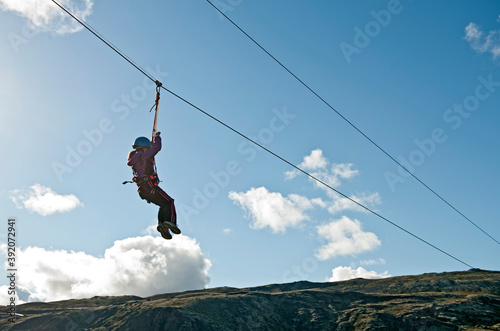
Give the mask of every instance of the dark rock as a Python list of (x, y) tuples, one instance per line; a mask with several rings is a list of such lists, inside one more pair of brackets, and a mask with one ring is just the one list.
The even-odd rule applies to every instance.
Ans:
[(45, 303), (29, 303), (17, 306), (17, 312), (22, 314), (15, 323), (9, 323), (7, 316), (0, 321), (0, 329), (5, 330), (200, 330), (208, 331), (235, 330), (446, 330), (500, 330), (500, 272), (484, 271), (475, 269), (467, 272), (459, 272), (397, 277), (374, 280), (359, 279), (332, 283), (313, 283), (304, 281), (286, 284), (278, 284), (242, 289), (228, 287), (157, 295), (146, 298), (133, 296), (113, 297), (101, 297)]

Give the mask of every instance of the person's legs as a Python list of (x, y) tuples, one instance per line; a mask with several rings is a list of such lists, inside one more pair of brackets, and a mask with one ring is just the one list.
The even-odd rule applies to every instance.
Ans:
[(160, 222), (169, 229), (175, 234), (180, 234), (181, 230), (177, 226), (176, 210), (175, 209), (174, 200), (164, 191), (160, 188), (156, 186), (158, 195), (159, 195), (163, 198), (164, 202), (160, 207), (158, 214), (159, 223)]
[(158, 219), (162, 221), (167, 221), (173, 223), (175, 226), (177, 223), (175, 206), (174, 205), (174, 199), (173, 199), (164, 191), (159, 187), (155, 187), (157, 188), (157, 192), (163, 199), (162, 203), (163, 202), (160, 206), (160, 209), (158, 213)]
[(158, 214), (158, 224), (161, 225), (165, 222), (170, 222), (164, 224), (176, 234), (180, 234), (180, 229), (178, 229), (177, 224), (176, 212), (175, 208), (174, 201), (168, 194), (159, 187), (155, 185), (151, 182), (147, 182), (139, 188), (139, 193), (141, 197), (149, 202), (156, 204), (160, 207)]

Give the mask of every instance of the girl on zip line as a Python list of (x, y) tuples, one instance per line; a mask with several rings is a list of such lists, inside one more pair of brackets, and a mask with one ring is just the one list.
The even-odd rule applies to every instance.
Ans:
[(177, 221), (174, 200), (163, 190), (158, 186), (159, 180), (156, 172), (154, 156), (160, 151), (162, 146), (161, 141), (160, 132), (156, 132), (152, 142), (147, 137), (138, 137), (135, 141), (133, 146), (134, 150), (129, 153), (127, 165), (132, 167), (134, 176), (133, 181), (137, 184), (139, 196), (148, 202), (159, 206), (157, 230), (161, 233), (162, 237), (166, 239), (171, 239), (172, 237), (169, 230), (176, 234), (180, 234), (181, 230), (177, 226)]

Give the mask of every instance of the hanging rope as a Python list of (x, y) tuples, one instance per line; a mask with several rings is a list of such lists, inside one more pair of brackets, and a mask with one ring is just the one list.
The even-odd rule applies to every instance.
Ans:
[[(162, 83), (157, 80), (155, 81), (156, 85), (156, 98), (155, 103), (150, 110), (150, 113), (155, 107), (155, 112), (153, 125), (151, 142), (153, 142), (153, 140), (156, 135), (159, 131), (158, 130), (158, 112), (160, 96), (160, 90), (162, 86)], [(155, 161), (153, 157), (154, 172), (158, 179), (159, 180), (157, 172), (157, 167)]]
[(155, 81), (156, 85), (156, 98), (155, 103), (150, 110), (150, 113), (155, 107), (155, 112), (153, 125), (152, 136), (152, 140), (154, 137), (158, 132), (157, 128), (158, 122), (158, 111), (160, 96), (160, 90), (162, 86), (162, 83), (157, 80)]

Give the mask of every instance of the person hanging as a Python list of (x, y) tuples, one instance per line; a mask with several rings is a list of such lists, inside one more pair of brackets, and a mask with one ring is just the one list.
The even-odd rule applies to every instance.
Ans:
[(159, 182), (156, 169), (156, 165), (154, 157), (162, 148), (160, 133), (157, 128), (158, 124), (158, 111), (160, 96), (161, 82), (156, 81), (156, 96), (155, 103), (150, 110), (150, 112), (155, 108), (152, 136), (151, 142), (147, 137), (138, 137), (135, 141), (133, 146), (134, 150), (129, 153), (127, 165), (132, 167), (134, 176), (132, 181), (137, 184), (140, 197), (149, 203), (153, 203), (159, 206), (158, 217), (158, 224), (157, 229), (165, 239), (172, 239), (171, 231), (175, 234), (180, 234), (181, 232), (177, 225), (177, 219), (174, 201), (167, 193), (158, 186)]
[(174, 201), (164, 190), (159, 187), (159, 180), (155, 168), (155, 163), (154, 156), (163, 148), (159, 131), (153, 136), (152, 143), (147, 137), (138, 137), (135, 141), (133, 145), (134, 150), (129, 153), (128, 158), (127, 165), (132, 167), (134, 176), (132, 181), (137, 184), (139, 196), (143, 199), (150, 203), (156, 204), (160, 207), (158, 213), (158, 224), (157, 229), (161, 234), (164, 239), (172, 239), (171, 231), (175, 234), (180, 234), (181, 232), (177, 225), (177, 219)]

